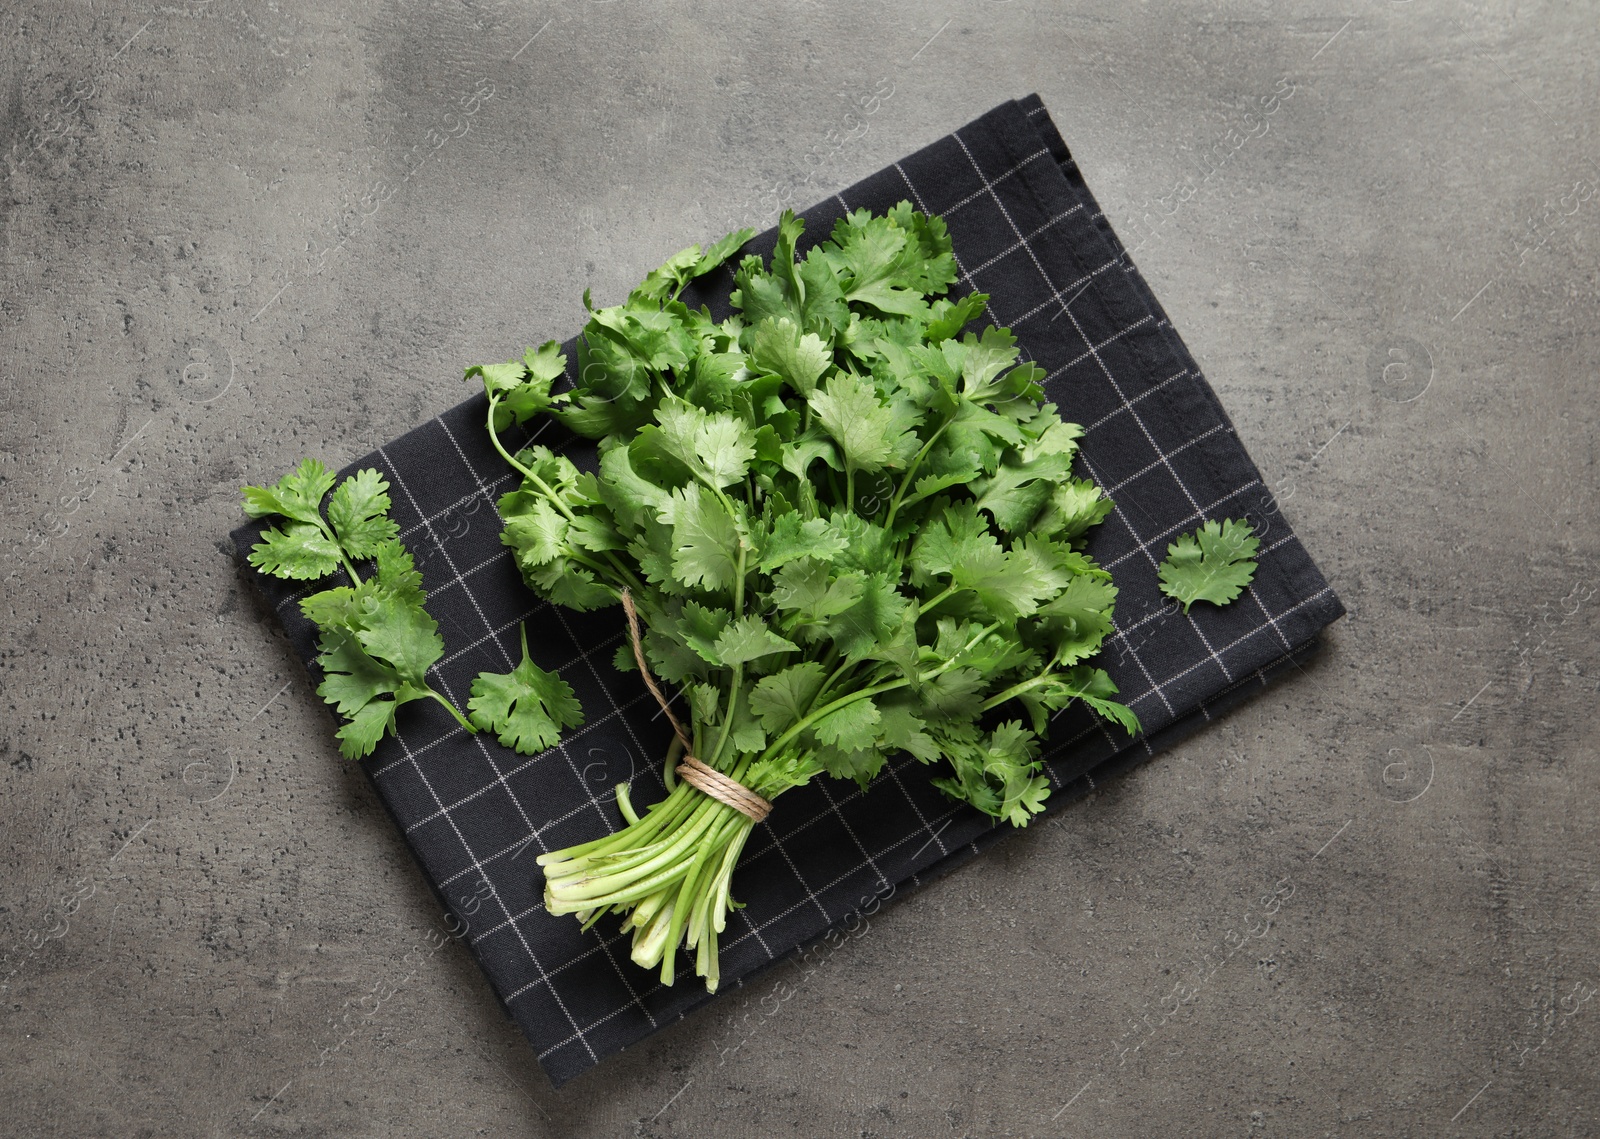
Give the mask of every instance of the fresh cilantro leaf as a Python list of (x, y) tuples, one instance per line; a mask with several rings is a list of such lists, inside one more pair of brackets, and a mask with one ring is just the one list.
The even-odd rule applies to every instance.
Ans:
[(953, 575), (963, 567), (996, 562), (1003, 557), (1003, 551), (972, 503), (951, 503), (941, 499), (944, 505), (919, 532), (910, 553), (910, 563), (914, 571), (913, 581), (922, 586), (933, 578)]
[(672, 566), (674, 576), (684, 584), (710, 590), (731, 589), (738, 572), (737, 551), (740, 539), (734, 520), (708, 489), (697, 485), (675, 491), (671, 500)]
[(249, 563), (263, 572), (282, 578), (297, 580), (314, 580), (335, 572), (340, 566), (340, 551), (336, 542), (329, 538), (321, 526), (308, 523), (293, 523), (282, 529), (272, 527), (263, 532), (261, 540), (248, 554)]
[(852, 571), (834, 577), (832, 568), (827, 563), (811, 558), (803, 558), (785, 565), (775, 576), (771, 596), (773, 605), (779, 610), (795, 612), (802, 623), (816, 623), (845, 612), (858, 602), (865, 588), (866, 578), (863, 573)]
[(873, 747), (847, 750), (829, 745), (822, 745), (815, 750), (814, 762), (832, 778), (853, 780), (864, 790), (883, 768), (888, 758), (880, 749)]
[(1014, 363), (1019, 355), (1014, 334), (1007, 330), (990, 326), (980, 335), (967, 333), (958, 344), (948, 343), (943, 346), (947, 358), (953, 355), (960, 361), (960, 372), (964, 394), (975, 402), (983, 403), (993, 399), (996, 389), (993, 380)]
[(374, 561), (376, 586), (390, 595), (408, 603), (422, 606), (425, 601), (421, 574), (416, 569), (413, 557), (401, 542), (394, 540), (385, 543), (376, 550)]
[(525, 579), (540, 595), (554, 603), (582, 612), (606, 607), (616, 604), (619, 594), (618, 590), (608, 583), (599, 581), (592, 570), (566, 557), (561, 557), (539, 566), (521, 565)]
[(959, 335), (964, 327), (983, 312), (989, 299), (987, 294), (973, 292), (955, 301), (941, 299), (933, 303), (929, 320), (923, 334), (928, 343), (935, 344)]
[(1059, 487), (1070, 482), (1071, 465), (1081, 431), (1074, 426), (1056, 422), (1008, 455), (992, 476), (975, 482), (979, 508), (988, 511), (1000, 528), (1010, 533), (1025, 531)]
[(857, 209), (836, 222), (830, 241), (824, 245), (829, 261), (841, 278), (845, 300), (869, 305), (881, 312), (911, 316), (926, 314), (927, 305), (920, 285), (926, 282), (915, 271), (916, 257), (905, 257), (909, 235), (891, 216), (871, 216), (869, 211)]
[(687, 686), (685, 690), (691, 708), (697, 720), (702, 723), (716, 723), (720, 721), (720, 692), (714, 685), (703, 683), (695, 683)]
[(686, 403), (662, 404), (655, 413), (659, 426), (654, 432), (647, 428), (641, 435), (710, 486), (721, 489), (743, 478), (755, 453), (754, 433), (742, 420), (724, 413), (707, 413)]
[(781, 446), (781, 466), (788, 472), (793, 475), (802, 488), (810, 488), (810, 467), (819, 458), (833, 470), (842, 470), (843, 466), (839, 459), (837, 446), (818, 428), (813, 426), (808, 432)]
[(743, 311), (748, 326), (754, 328), (766, 320), (787, 319), (803, 327), (803, 320), (798, 299), (791, 300), (789, 288), (784, 280), (767, 272), (759, 257), (752, 255), (744, 259), (735, 273), (736, 288), (730, 296), (732, 306)]
[(1138, 721), (1127, 707), (1109, 699), (1118, 693), (1117, 687), (1104, 670), (1080, 665), (1069, 670), (1064, 676), (1068, 689), (1101, 715), (1118, 723), (1131, 734), (1139, 730)]
[(641, 282), (631, 293), (630, 300), (649, 300), (660, 301), (677, 296), (690, 279), (702, 256), (700, 245), (693, 245), (675, 254), (659, 267), (649, 272)]
[(761, 543), (761, 555), (757, 568), (764, 573), (769, 573), (799, 558), (806, 557), (829, 561), (847, 549), (848, 543), (845, 537), (826, 520), (818, 518), (804, 519), (794, 513), (786, 513), (778, 516), (763, 536)]
[(796, 276), (803, 290), (803, 298), (798, 307), (801, 326), (806, 332), (830, 338), (835, 337), (848, 326), (851, 316), (839, 280), (819, 247), (814, 247), (798, 268)]
[(1105, 718), (1116, 723), (1132, 736), (1140, 730), (1140, 724), (1131, 709), (1110, 698), (1118, 694), (1117, 686), (1103, 670), (1080, 664), (1060, 673), (1050, 674), (1040, 679), (1037, 685), (1018, 694), (1018, 699), (1030, 711), (1036, 731), (1042, 731), (1050, 715), (1066, 707), (1075, 699), (1080, 699), (1090, 708)]
[(984, 675), (973, 668), (956, 668), (940, 673), (922, 687), (923, 715), (928, 719), (974, 721), (982, 712), (982, 698), (987, 686)]
[(855, 751), (871, 747), (877, 739), (880, 714), (876, 704), (869, 698), (858, 698), (835, 708), (812, 722), (811, 730), (822, 743), (847, 751)]
[(931, 763), (937, 760), (940, 754), (937, 744), (926, 730), (927, 726), (908, 704), (880, 702), (879, 745), (890, 750), (904, 750), (922, 762)]
[(364, 706), (381, 696), (393, 695), (403, 687), (404, 681), (393, 667), (374, 659), (349, 631), (335, 630), (324, 634), (318, 643), (322, 651), (317, 661), (324, 674), (324, 679), (316, 691), (342, 715), (353, 716)]
[(444, 644), (437, 631), (437, 623), (422, 606), (391, 595), (382, 595), (365, 604), (356, 636), (368, 653), (390, 665), (402, 679), (418, 687), (425, 687), (424, 673), (443, 656)]
[(695, 601), (688, 601), (682, 607), (679, 619), (679, 638), (712, 665), (721, 665), (725, 663), (720, 656), (717, 647), (717, 642), (732, 621), (732, 614), (726, 609), (706, 607)]
[(767, 739), (765, 732), (759, 725), (747, 722), (733, 728), (730, 738), (735, 748), (742, 752), (753, 753), (761, 751), (764, 747)]
[(941, 293), (959, 278), (946, 222), (939, 215), (926, 215), (913, 209), (909, 201), (902, 200), (886, 213), (909, 237), (897, 269), (907, 287), (926, 294)]
[(686, 367), (694, 343), (674, 312), (631, 301), (625, 304), (595, 311), (585, 329), (584, 342), (592, 352), (602, 351), (604, 345), (617, 345), (626, 351), (626, 357), (611, 357), (626, 366), (628, 390), (636, 393), (640, 386), (649, 387), (649, 373)]
[(1113, 629), (1111, 615), (1117, 593), (1115, 586), (1084, 576), (1074, 576), (1057, 596), (1038, 610), (1042, 625), (1047, 630), (1055, 665), (1070, 666), (1094, 654)]
[(1249, 521), (1229, 520), (1221, 522), (1214, 520), (1205, 523), (1192, 535), (1184, 534), (1168, 546), (1167, 556), (1159, 568), (1160, 590), (1183, 604), (1186, 614), (1195, 600), (1204, 600), (1220, 606), (1232, 602), (1252, 580), (1257, 566), (1253, 560), (1260, 546)]
[(594, 553), (623, 550), (627, 545), (616, 526), (601, 510), (593, 513), (578, 514), (569, 525), (567, 533), (569, 541), (574, 549)]
[(667, 508), (670, 491), (638, 474), (633, 467), (630, 447), (619, 446), (606, 451), (600, 457), (601, 477), (599, 481), (599, 490), (603, 500), (620, 523), (629, 528), (642, 526), (646, 518), (654, 518)]
[(316, 660), (325, 677), (316, 691), (349, 721), (336, 733), (346, 759), (359, 759), (371, 754), (385, 731), (395, 730), (397, 710), (404, 704), (432, 694), (428, 688), (412, 686), (388, 663), (374, 658), (359, 641), (359, 634), (338, 628), (326, 630), (319, 639), (320, 654)]
[(882, 404), (872, 384), (852, 375), (836, 374), (809, 397), (809, 402), (823, 427), (839, 445), (847, 464), (855, 469), (870, 472), (895, 464), (914, 423), (895, 408)]
[(1032, 527), (1034, 532), (1066, 539), (1077, 538), (1111, 514), (1114, 505), (1093, 482), (1081, 479), (1068, 479), (1054, 486), (1042, 513), (1035, 517)]
[(522, 660), (512, 672), (504, 674), (481, 673), (473, 682), (468, 706), (472, 722), (483, 730), (494, 732), (500, 743), (525, 755), (536, 755), (558, 743), (561, 729), (580, 726), (585, 719), (571, 686), (557, 674), (540, 668), (530, 659), (525, 624), (521, 631)]
[(753, 237), (756, 231), (752, 228), (745, 228), (726, 235), (706, 249), (694, 266), (694, 276), (698, 277), (720, 266)]
[(854, 604), (830, 617), (826, 623), (827, 633), (847, 661), (871, 655), (893, 637), (901, 625), (903, 616), (909, 609), (910, 602), (896, 590), (894, 581), (885, 573), (867, 574), (858, 599)]
[(387, 492), (389, 484), (377, 470), (363, 469), (344, 481), (334, 492), (328, 503), (328, 519), (342, 547), (355, 559), (372, 557), (380, 546), (398, 536), (398, 524), (388, 517), (391, 502)]
[(553, 384), (564, 374), (567, 360), (553, 339), (538, 347), (526, 349), (522, 360), (500, 364), (478, 365), (466, 369), (465, 378), (480, 377), (492, 405), (492, 419), (496, 431), (504, 431), (513, 423), (524, 424), (533, 416), (567, 400), (568, 393), (552, 394)]
[(990, 613), (1006, 622), (1035, 614), (1040, 603), (1061, 588), (1069, 578), (1069, 574), (1052, 563), (1052, 552), (1044, 541), (1030, 537), (1014, 541), (1011, 550), (996, 558), (991, 554), (956, 568), (952, 576), (954, 585), (972, 590)]
[(308, 458), (291, 474), (285, 476), (272, 488), (243, 487), (245, 511), (250, 518), (257, 519), (276, 514), (297, 521), (320, 525), (321, 520), (320, 507), (323, 498), (333, 486), (336, 476), (320, 462)]
[(301, 613), (322, 631), (346, 625), (358, 617), (360, 604), (372, 591), (370, 582), (356, 587), (337, 586), (322, 590), (300, 600)]
[(500, 541), (515, 550), (518, 564), (525, 568), (542, 566), (561, 556), (566, 547), (568, 523), (548, 498), (523, 490), (517, 490), (502, 496), (497, 504), (504, 523)]
[(827, 343), (815, 334), (802, 332), (798, 325), (788, 317), (768, 318), (757, 326), (754, 335), (751, 357), (756, 366), (778, 375), (803, 397), (809, 397), (816, 389), (818, 381), (833, 365), (832, 353)]
[(804, 717), (821, 688), (825, 675), (822, 665), (814, 661), (803, 661), (762, 679), (755, 684), (750, 697), (750, 705), (768, 732), (775, 736), (798, 722)]
[(341, 754), (347, 759), (354, 760), (366, 757), (373, 752), (386, 731), (395, 731), (396, 716), (400, 703), (393, 699), (375, 699), (361, 707), (335, 734), (340, 743)]
[(795, 650), (798, 646), (772, 632), (761, 618), (751, 613), (734, 620), (719, 636), (715, 645), (716, 655), (723, 664), (732, 665), (752, 661), (764, 656)]

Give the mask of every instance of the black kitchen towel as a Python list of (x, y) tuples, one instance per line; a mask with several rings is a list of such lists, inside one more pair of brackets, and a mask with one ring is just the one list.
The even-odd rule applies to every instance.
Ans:
[[(1057, 806), (1186, 735), (1310, 653), (1317, 633), (1344, 609), (1276, 508), (1216, 398), (1101, 213), (1038, 97), (1008, 103), (807, 211), (801, 250), (824, 238), (847, 209), (887, 210), (903, 198), (948, 223), (961, 276), (954, 292), (986, 291), (992, 322), (1013, 329), (1024, 354), (1048, 371), (1047, 391), (1067, 419), (1083, 424), (1082, 468), (1117, 504), (1088, 546), (1119, 587), (1116, 630), (1099, 658), (1146, 729), (1135, 741), (1074, 709), (1052, 722), (1048, 757)], [(663, 793), (659, 768), (671, 731), (637, 676), (611, 667), (625, 624), (617, 608), (580, 615), (541, 603), (526, 589), (500, 536), (494, 501), (515, 482), (487, 441), (481, 394), (350, 465), (380, 468), (393, 483), (394, 515), (418, 562), (447, 647), (432, 682), (461, 707), (479, 670), (508, 671), (520, 658), (518, 628), (526, 620), (534, 657), (574, 686), (588, 719), (557, 747), (531, 759), (501, 748), (489, 735), (467, 736), (437, 704), (414, 702), (365, 768), (500, 999), (558, 1085), (710, 999), (687, 969), (671, 989), (632, 963), (615, 918), (581, 934), (577, 920), (545, 913), (537, 854), (594, 838), (623, 824), (611, 788), (627, 778), (641, 807)], [(1005, 830), (930, 788), (925, 770), (908, 758), (890, 765), (867, 791), (826, 779), (787, 794), (751, 837), (733, 885), (743, 902), (721, 939), (723, 992), (901, 886), (917, 884), (970, 856)], [(1263, 538), (1255, 582), (1229, 607), (1200, 604), (1187, 616), (1157, 591), (1157, 568), (1169, 541), (1209, 519), (1249, 515)], [(252, 574), (307, 664), (314, 658), (314, 631), (295, 604), (308, 590)], [(732, 276), (724, 269), (697, 284), (685, 300), (726, 316)], [(592, 465), (592, 446), (548, 428), (541, 439)], [(241, 555), (256, 541), (259, 525), (235, 531)], [(776, 241), (770, 230), (750, 244), (765, 257)], [(528, 343), (546, 340), (548, 330), (526, 329)]]

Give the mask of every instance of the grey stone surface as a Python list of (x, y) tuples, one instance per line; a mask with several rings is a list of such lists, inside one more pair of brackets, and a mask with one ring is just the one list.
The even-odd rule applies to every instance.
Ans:
[[(1597, 819), (1596, 222), (1597, 27), (1592, 7), (1423, 0), (1348, 5), (1145, 2), (788, 5), (241, 0), (12, 2), (2, 5), (0, 380), (0, 954), (0, 1134), (24, 1136), (668, 1136), (1592, 1135), (1600, 1131)], [(460, 369), (576, 328), (582, 288), (609, 302), (666, 253), (744, 223), (769, 224), (780, 193), (805, 206), (1011, 97), (1038, 90), (1306, 542), (1350, 608), (1317, 664), (1173, 752), (882, 914), (807, 977), (788, 966), (554, 1093), (461, 946), (409, 963), (442, 916), (364, 779), (337, 759), (326, 714), (220, 544), (239, 517), (235, 490), (310, 453), (341, 464), (464, 397)], [(347, 1007), (376, 989), (345, 1048), (318, 1067)], [(852, 139), (846, 109), (883, 80), (894, 87)], [(1269, 120), (1244, 117), (1285, 79), (1294, 93)]]

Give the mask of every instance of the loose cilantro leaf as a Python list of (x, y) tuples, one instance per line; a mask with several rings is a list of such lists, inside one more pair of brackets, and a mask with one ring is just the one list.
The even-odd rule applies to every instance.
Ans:
[(522, 661), (510, 674), (481, 673), (473, 682), (468, 706), (472, 722), (481, 729), (494, 732), (501, 744), (528, 755), (535, 755), (557, 743), (562, 729), (582, 725), (584, 717), (572, 689), (558, 674), (541, 669), (530, 659), (525, 624), (521, 631)]
[(404, 682), (395, 669), (369, 655), (349, 629), (332, 628), (324, 632), (319, 642), (321, 651), (318, 662), (324, 673), (324, 680), (316, 691), (342, 715), (354, 717), (363, 707), (384, 696), (392, 696), (404, 686)]
[(1186, 614), (1195, 600), (1204, 600), (1220, 606), (1232, 602), (1251, 581), (1258, 566), (1254, 559), (1260, 545), (1248, 521), (1230, 520), (1219, 522), (1212, 519), (1192, 534), (1183, 535), (1168, 546), (1167, 556), (1159, 568), (1160, 590), (1183, 604)]
[(386, 593), (373, 599), (360, 614), (356, 637), (372, 656), (389, 664), (403, 680), (419, 688), (425, 686), (424, 674), (444, 653), (444, 643), (437, 631), (437, 623), (418, 602)]

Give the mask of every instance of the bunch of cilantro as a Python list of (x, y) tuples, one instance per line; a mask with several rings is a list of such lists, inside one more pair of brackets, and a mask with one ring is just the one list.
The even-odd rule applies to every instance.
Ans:
[[(721, 321), (678, 300), (686, 284), (730, 259), (752, 231), (677, 254), (614, 307), (593, 309), (577, 343), (576, 384), (556, 392), (569, 362), (551, 341), (518, 361), (469, 369), (487, 391), (489, 436), (523, 482), (500, 500), (504, 540), (537, 595), (579, 611), (614, 605), (628, 593), (647, 627), (642, 646), (649, 668), (684, 694), (693, 756), (770, 800), (821, 775), (867, 783), (901, 751), (936, 769), (935, 786), (996, 819), (1024, 826), (1049, 795), (1039, 745), (1050, 716), (1077, 699), (1132, 734), (1139, 725), (1105, 672), (1088, 664), (1110, 630), (1116, 587), (1081, 547), (1112, 506), (1096, 486), (1071, 473), (1081, 431), (1044, 400), (1042, 368), (1022, 360), (1009, 330), (963, 331), (986, 309), (987, 296), (943, 297), (957, 273), (945, 225), (901, 203), (885, 215), (851, 212), (801, 258), (802, 221), (785, 211), (770, 264), (749, 254), (735, 268), (734, 314)], [(633, 959), (672, 984), (679, 942), (696, 951), (696, 971), (713, 991), (718, 983), (717, 934), (725, 929), (732, 871), (753, 824), (745, 815), (671, 776), (677, 741), (666, 765), (669, 794), (640, 817), (619, 787), (624, 830), (544, 857), (547, 909), (592, 923), (615, 911), (633, 933)], [(541, 444), (510, 453), (500, 435), (544, 412), (598, 444), (598, 471), (585, 471)], [(633, 670), (632, 646), (622, 645), (616, 667)]]

